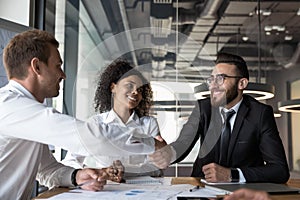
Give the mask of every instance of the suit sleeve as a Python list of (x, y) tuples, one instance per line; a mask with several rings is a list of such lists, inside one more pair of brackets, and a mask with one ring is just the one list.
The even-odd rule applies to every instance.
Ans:
[(193, 110), (188, 120), (182, 129), (179, 136), (176, 141), (170, 144), (174, 149), (176, 152), (176, 160), (173, 162), (176, 163), (182, 161), (190, 152), (193, 148), (200, 136), (200, 132), (199, 131), (204, 129), (200, 126), (200, 103), (201, 102), (197, 101)]
[(263, 182), (284, 183), (288, 181), (289, 177), (289, 170), (287, 162), (283, 145), (280, 137), (277, 128), (275, 120), (273, 116), (273, 112), (272, 107), (268, 106), (264, 106), (261, 113), (260, 118), (260, 123), (258, 129), (260, 129), (259, 137), (259, 145), (258, 147), (262, 155), (262, 158), (265, 164), (263, 166), (251, 167), (240, 167), (245, 177), (247, 182)]

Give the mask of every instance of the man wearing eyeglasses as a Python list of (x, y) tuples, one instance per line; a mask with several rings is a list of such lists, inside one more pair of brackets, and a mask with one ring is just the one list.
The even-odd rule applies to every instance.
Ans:
[(200, 148), (198, 156), (194, 162), (193, 169), (191, 176), (204, 178), (208, 182), (262, 182), (285, 183), (289, 178), (289, 170), (283, 146), (276, 124), (271, 106), (259, 102), (252, 97), (242, 93), (247, 86), (249, 79), (249, 74), (246, 63), (240, 56), (226, 53), (219, 53), (217, 56), (216, 64), (207, 82), (210, 92), (210, 98), (198, 100), (192, 113), (181, 131), (180, 135), (177, 140), (164, 148), (155, 152), (149, 157), (158, 167), (163, 168), (167, 167), (171, 163), (177, 163), (184, 159), (190, 152), (200, 137)]

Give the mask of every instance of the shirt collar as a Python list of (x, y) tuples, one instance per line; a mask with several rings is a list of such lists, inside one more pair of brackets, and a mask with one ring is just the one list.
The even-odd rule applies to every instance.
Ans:
[(24, 86), (17, 82), (13, 80), (9, 80), (8, 86), (10, 90), (12, 90), (24, 95), (25, 96), (31, 99), (37, 100), (35, 98)]
[(224, 109), (224, 112), (228, 112), (230, 110), (234, 110), (235, 111), (235, 115), (238, 111), (240, 106), (243, 99), (243, 97), (239, 102), (229, 109), (227, 109), (224, 107), (219, 107), (219, 110), (221, 114), (221, 110)]
[(127, 122), (124, 124), (118, 115), (113, 109), (111, 109), (108, 114), (106, 118), (105, 120), (104, 118), (104, 123), (108, 124), (113, 122), (117, 122), (121, 124), (123, 124), (125, 125), (131, 123), (129, 122), (134, 122), (138, 124), (140, 119), (139, 118), (137, 114), (133, 111), (133, 112), (129, 118)]

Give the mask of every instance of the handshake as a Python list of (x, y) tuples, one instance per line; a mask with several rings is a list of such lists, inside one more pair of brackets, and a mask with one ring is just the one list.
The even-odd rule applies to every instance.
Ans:
[(155, 152), (149, 155), (149, 161), (153, 164), (160, 169), (164, 169), (168, 167), (173, 159), (174, 162), (176, 154), (175, 151), (172, 150), (171, 146), (166, 143), (160, 136), (157, 136), (155, 139)]
[[(77, 171), (76, 178), (76, 186), (86, 190), (95, 191), (103, 190), (105, 184), (107, 180), (113, 181), (118, 183), (122, 182), (124, 173), (124, 167), (120, 160), (115, 160), (111, 166), (106, 168), (98, 169), (85, 168)], [(149, 160), (148, 161), (160, 169), (164, 169), (164, 168), (168, 167), (174, 155), (170, 145), (169, 145), (161, 138), (155, 138), (155, 152), (149, 155), (148, 156)]]

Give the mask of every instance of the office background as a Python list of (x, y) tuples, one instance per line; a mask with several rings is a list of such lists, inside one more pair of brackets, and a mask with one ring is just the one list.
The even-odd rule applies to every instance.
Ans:
[[(193, 100), (204, 97), (194, 93), (194, 89), (207, 78), (214, 65), (213, 61), (218, 51), (224, 51), (238, 54), (244, 57), (248, 64), (250, 73), (250, 81), (256, 84), (266, 84), (274, 86), (276, 94), (273, 98), (261, 101), (272, 106), (275, 112), (281, 116), (276, 118), (277, 125), (284, 145), (293, 177), (300, 177), (300, 151), (299, 147), (300, 135), (300, 114), (296, 112), (282, 112), (278, 110), (278, 102), (300, 99), (300, 0), (216, 0), (212, 1), (202, 0), (92, 0), (0, 0), (0, 18), (11, 23), (0, 25), (5, 30), (13, 22), (17, 26), (32, 27), (46, 30), (53, 33), (60, 42), (60, 52), (64, 61), (64, 69), (67, 75), (67, 80), (62, 83), (60, 96), (47, 102), (62, 112), (75, 116), (81, 119), (86, 119), (93, 114), (93, 98), (97, 73), (114, 59), (121, 57), (125, 58), (133, 64), (138, 66), (151, 83), (154, 91), (154, 97), (155, 103), (152, 114), (157, 117), (163, 137), (169, 142), (175, 140), (181, 128), (191, 111)], [(191, 163), (197, 154), (196, 147), (186, 160), (171, 167), (166, 173), (172, 175), (189, 175)], [(3, 68), (0, 72), (1, 84), (6, 81)], [(62, 157), (59, 150), (55, 152), (58, 159)], [(1, 50), (5, 47), (1, 43)]]

